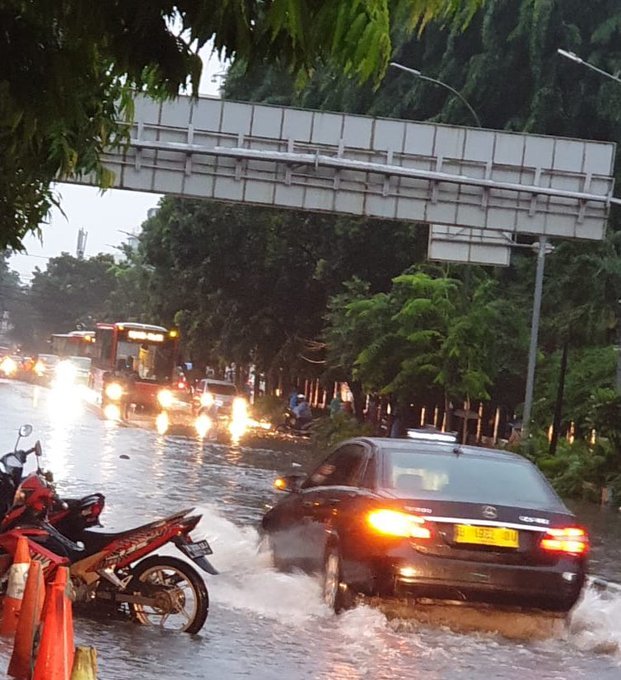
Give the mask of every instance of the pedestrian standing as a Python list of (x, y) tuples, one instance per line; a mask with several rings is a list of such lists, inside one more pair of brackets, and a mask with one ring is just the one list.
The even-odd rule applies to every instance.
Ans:
[(338, 391), (334, 396), (330, 403), (329, 408), (329, 413), (332, 418), (338, 413), (342, 412), (343, 408), (343, 403), (340, 396)]

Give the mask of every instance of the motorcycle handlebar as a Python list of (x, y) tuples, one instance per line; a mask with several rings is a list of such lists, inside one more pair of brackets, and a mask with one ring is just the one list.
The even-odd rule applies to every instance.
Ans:
[(34, 453), (38, 456), (42, 456), (42, 450), (41, 445), (39, 440), (37, 440), (34, 446), (24, 452), (26, 456), (32, 454), (30, 453)]
[(29, 449), (25, 450), (16, 450), (11, 452), (4, 455), (0, 458), (0, 462), (6, 467), (6, 463), (11, 457), (15, 457), (21, 463), (22, 467), (26, 462), (27, 458), (30, 454), (35, 453), (38, 457), (42, 455), (41, 443), (37, 441), (34, 446)]

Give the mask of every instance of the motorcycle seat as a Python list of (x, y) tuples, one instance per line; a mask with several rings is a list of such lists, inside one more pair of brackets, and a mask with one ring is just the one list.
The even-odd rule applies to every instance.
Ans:
[(84, 530), (80, 536), (80, 540), (84, 543), (86, 554), (93, 554), (103, 549), (113, 541), (133, 532), (129, 531), (115, 532), (117, 533)]

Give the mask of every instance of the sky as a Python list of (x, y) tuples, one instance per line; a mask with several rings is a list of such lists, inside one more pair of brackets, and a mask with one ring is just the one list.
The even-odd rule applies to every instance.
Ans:
[[(34, 235), (27, 236), (23, 241), (27, 253), (13, 255), (9, 261), (9, 267), (19, 273), (22, 283), (29, 284), (34, 269), (46, 270), (48, 259), (66, 252), (76, 255), (78, 233), (81, 228), (87, 232), (85, 256), (90, 257), (100, 253), (117, 253), (121, 243), (127, 240), (129, 234), (139, 233), (141, 224), (147, 217), (148, 209), (156, 207), (162, 195), (112, 189), (102, 193), (97, 188), (77, 185), (59, 184), (54, 187), (60, 197), (61, 211), (53, 208), (48, 223), (42, 225), (42, 242)], [(206, 47), (202, 52), (204, 67), (199, 89), (201, 95), (219, 96), (220, 79), (227, 67), (215, 56), (210, 56), (210, 48)]]

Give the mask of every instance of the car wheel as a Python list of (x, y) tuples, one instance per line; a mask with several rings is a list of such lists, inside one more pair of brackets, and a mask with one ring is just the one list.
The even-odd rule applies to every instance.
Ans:
[(340, 552), (337, 546), (328, 546), (325, 556), (322, 580), (322, 596), (325, 604), (337, 614), (353, 606), (353, 599), (351, 591), (348, 587), (342, 580), (342, 564)]

